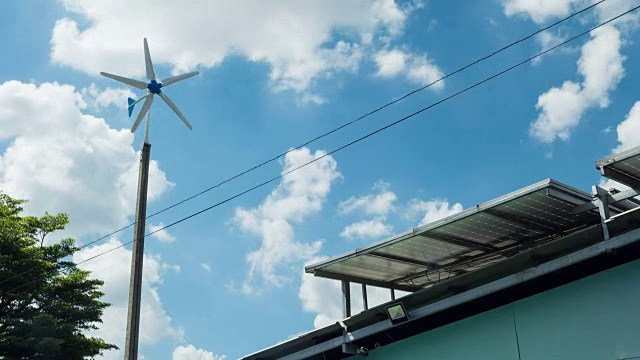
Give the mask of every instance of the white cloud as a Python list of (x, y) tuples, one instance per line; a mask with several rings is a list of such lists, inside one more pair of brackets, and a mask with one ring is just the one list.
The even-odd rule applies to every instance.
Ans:
[(340, 234), (341, 237), (351, 240), (358, 238), (363, 239), (372, 239), (391, 234), (393, 226), (386, 224), (386, 215), (390, 212), (395, 210), (394, 203), (397, 199), (396, 194), (389, 190), (390, 184), (383, 181), (377, 181), (373, 187), (373, 193), (358, 197), (354, 196), (338, 204), (338, 212), (343, 215), (350, 214), (357, 211), (361, 211), (369, 215), (376, 215), (373, 219), (359, 221), (346, 226)]
[[(396, 49), (390, 50), (383, 50), (374, 55), (374, 59), (378, 68), (377, 72), (377, 76), (390, 78), (402, 75), (408, 80), (422, 86), (430, 84), (443, 77), (444, 73), (440, 69), (427, 55), (418, 55), (405, 51)], [(430, 86), (435, 90), (441, 90), (444, 86), (444, 81), (440, 81)]]
[[(119, 248), (101, 257), (79, 265), (82, 269), (92, 271), (92, 277), (104, 280), (104, 285), (101, 289), (105, 294), (102, 300), (111, 304), (104, 312), (102, 318), (103, 322), (96, 331), (88, 331), (89, 335), (103, 338), (108, 342), (116, 344), (121, 350), (108, 352), (104, 355), (104, 359), (121, 359), (123, 354), (127, 319), (130, 273), (131, 251), (124, 248)], [(170, 318), (164, 309), (158, 291), (158, 287), (162, 282), (163, 272), (167, 270), (166, 264), (157, 256), (145, 255), (144, 260), (143, 285), (142, 287), (140, 341), (142, 345), (153, 345), (164, 339), (182, 340), (184, 336), (183, 330), (174, 327)], [(73, 255), (73, 261), (77, 263), (83, 261), (108, 250), (113, 249), (123, 244), (118, 240), (111, 238), (108, 242), (80, 250)]]
[(112, 106), (121, 108), (125, 108), (127, 103), (127, 97), (135, 98), (136, 95), (130, 89), (124, 88), (114, 88), (108, 87), (104, 89), (100, 89), (94, 82), (88, 87), (81, 89), (81, 94), (88, 105), (93, 109), (100, 110)]
[[(410, 66), (407, 74), (407, 78), (417, 84), (424, 86), (432, 83), (443, 77), (444, 73), (434, 64), (433, 60), (424, 55), (420, 56), (415, 56)], [(430, 86), (435, 90), (441, 90), (444, 86), (444, 81), (440, 81)]]
[[(342, 310), (341, 283), (337, 280), (316, 277), (311, 274), (302, 273), (301, 285), (298, 294), (303, 310), (315, 314), (313, 327), (318, 328), (329, 325), (343, 319)], [(391, 300), (390, 290), (371, 286), (367, 286), (367, 296), (369, 308), (382, 304)], [(351, 286), (352, 314), (356, 314), (363, 310), (363, 306), (361, 285), (352, 283)], [(396, 291), (396, 298), (407, 295), (408, 293), (401, 291)], [(314, 263), (322, 260), (324, 258), (318, 257), (309, 262)]]
[(640, 101), (637, 101), (633, 106), (623, 121), (616, 127), (619, 144), (613, 151), (615, 153), (627, 150), (640, 145)]
[(201, 263), (200, 266), (202, 269), (208, 272), (212, 271), (211, 270), (211, 266), (210, 265), (205, 263)]
[(535, 23), (541, 23), (557, 17), (564, 17), (570, 14), (572, 5), (576, 3), (587, 3), (583, 0), (503, 0), (504, 12), (507, 16), (521, 15), (530, 17)]
[(153, 233), (151, 236), (162, 242), (166, 243), (170, 243), (175, 241), (175, 237), (171, 234), (170, 234), (168, 230), (164, 229), (163, 229), (165, 225), (161, 222), (158, 224), (151, 224), (151, 222), (148, 226), (150, 232)]
[(625, 57), (620, 54), (621, 40), (619, 30), (612, 26), (608, 25), (591, 32), (591, 39), (582, 46), (581, 55), (578, 61), (578, 71), (584, 81), (580, 84), (570, 81), (565, 81), (561, 87), (554, 87), (539, 96), (536, 107), (540, 112), (537, 119), (531, 124), (530, 131), (531, 136), (545, 143), (551, 143), (557, 139), (565, 141), (569, 139), (573, 130), (577, 127), (586, 111), (591, 108), (597, 106), (603, 108), (609, 105), (609, 93), (614, 90), (624, 74), (623, 62)]
[(374, 239), (391, 234), (393, 230), (392, 226), (385, 223), (385, 217), (377, 217), (373, 219), (356, 222), (345, 227), (345, 228), (340, 234), (340, 236), (349, 240), (353, 240), (358, 238), (363, 239)]
[[(566, 36), (556, 34), (549, 30), (547, 30), (542, 32), (535, 37), (536, 41), (540, 46), (541, 52), (549, 49), (567, 40)], [(532, 62), (535, 65), (539, 64), (544, 58), (552, 54), (554, 54), (551, 52), (533, 59)], [(557, 49), (556, 51), (563, 51), (568, 52), (573, 51), (576, 49), (569, 48), (568, 45), (564, 45), (564, 46)]]
[(423, 201), (425, 200), (412, 199), (409, 203), (405, 216), (410, 219), (416, 218), (417, 216), (422, 217), (419, 226), (433, 222), (462, 211), (463, 207), (460, 203), (456, 203), (451, 206), (447, 200), (433, 200)]
[[(133, 148), (133, 135), (127, 130), (117, 130), (110, 127), (104, 120), (85, 113), (87, 106), (83, 96), (71, 86), (56, 83), (28, 84), (15, 81), (8, 81), (0, 85), (0, 139), (12, 141), (0, 156), (0, 188), (12, 196), (29, 200), (25, 207), (29, 213), (40, 214), (46, 212), (67, 212), (71, 218), (66, 234), (75, 237), (104, 234), (124, 225), (134, 213), (138, 175), (139, 155)], [(150, 163), (150, 172), (148, 201), (153, 202), (173, 186), (155, 160)]]
[(395, 76), (404, 71), (406, 66), (407, 56), (405, 53), (399, 50), (391, 50), (389, 51), (383, 51), (376, 54), (375, 59), (376, 64), (378, 67), (377, 75), (385, 77), (391, 77)]
[(227, 357), (223, 355), (216, 355), (211, 352), (201, 349), (199, 349), (194, 346), (190, 344), (186, 346), (178, 346), (174, 349), (172, 357), (173, 360), (223, 360)]
[[(330, 155), (322, 159), (284, 176), (281, 182), (258, 207), (251, 209), (237, 208), (233, 221), (242, 231), (260, 237), (262, 241), (260, 248), (246, 255), (250, 267), (248, 275), (241, 289), (246, 293), (259, 293), (265, 286), (281, 286), (290, 280), (290, 276), (280, 271), (286, 265), (313, 257), (321, 249), (322, 242), (303, 243), (296, 241), (294, 231), (291, 222), (300, 222), (309, 215), (320, 211), (333, 182), (341, 176), (337, 169), (337, 163)], [(310, 161), (323, 157), (326, 153), (320, 150), (312, 153), (307, 147), (289, 152), (284, 158), (283, 174)], [(259, 277), (261, 284), (256, 284)]]
[[(60, 0), (70, 15), (58, 20), (53, 28), (51, 56), (53, 62), (92, 74), (105, 71), (131, 76), (143, 76), (141, 41), (144, 36), (149, 38), (154, 64), (168, 64), (174, 73), (186, 71), (199, 67), (214, 67), (231, 55), (240, 55), (251, 61), (270, 65), (270, 79), (275, 90), (289, 89), (305, 94), (316, 79), (338, 72), (354, 71), (365, 53), (369, 52), (401, 34), (408, 16), (418, 5), (400, 7), (394, 0), (360, 1), (356, 0), (272, 1), (255, 2), (244, 0), (227, 2), (216, 0), (188, 2), (169, 2), (159, 6), (155, 1), (147, 0), (133, 3), (123, 0), (100, 2), (89, 0)], [(172, 26), (158, 26), (158, 24), (172, 24)]]
[(358, 210), (362, 210), (367, 214), (384, 215), (393, 210), (394, 210), (394, 203), (397, 198), (396, 194), (388, 189), (390, 184), (379, 180), (374, 186), (372, 190), (378, 193), (357, 197), (352, 197), (339, 203), (339, 212), (342, 214), (348, 214)]
[[(550, 20), (562, 18), (568, 16), (571, 12), (576, 11), (594, 3), (596, 0), (502, 0), (505, 15), (510, 16), (514, 15), (527, 17), (536, 23), (540, 24)], [(604, 21), (616, 16), (636, 5), (626, 0), (609, 0), (597, 5), (595, 9), (596, 16), (600, 21)], [(640, 15), (631, 13), (616, 21), (617, 26), (636, 26)]]

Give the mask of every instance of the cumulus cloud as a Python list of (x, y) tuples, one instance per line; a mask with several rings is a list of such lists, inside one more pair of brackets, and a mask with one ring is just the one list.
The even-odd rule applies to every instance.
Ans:
[[(216, 0), (174, 3), (170, 2), (158, 7), (156, 2), (146, 0), (133, 3), (122, 0), (99, 2), (88, 0), (60, 0), (69, 15), (56, 22), (52, 33), (50, 58), (53, 62), (92, 74), (107, 70), (129, 76), (143, 76), (141, 39), (148, 36), (155, 64), (168, 64), (174, 73), (192, 70), (198, 67), (214, 67), (230, 56), (239, 55), (252, 62), (269, 64), (270, 70), (269, 78), (275, 90), (294, 90), (317, 102), (318, 96), (309, 96), (309, 88), (316, 79), (340, 72), (353, 72), (368, 54), (402, 33), (407, 18), (416, 5), (400, 6), (393, 0), (360, 1), (356, 0), (272, 1), (253, 2), (245, 0), (227, 2)], [(174, 26), (157, 26), (157, 24), (171, 24)]]
[(622, 122), (616, 127), (619, 145), (613, 150), (614, 153), (621, 152), (640, 145), (640, 101), (637, 101), (633, 106)]
[(283, 166), (283, 174), (315, 159), (321, 159), (296, 171), (285, 175), (276, 189), (272, 191), (260, 205), (251, 209), (237, 208), (233, 220), (236, 226), (246, 233), (260, 237), (262, 241), (260, 248), (248, 254), (247, 259), (250, 269), (242, 288), (244, 293), (258, 293), (266, 286), (281, 286), (290, 280), (290, 275), (280, 270), (293, 262), (306, 260), (313, 257), (323, 245), (321, 241), (306, 243), (296, 241), (292, 223), (302, 221), (309, 215), (320, 211), (334, 181), (341, 176), (337, 169), (336, 161), (321, 150), (312, 153), (307, 147), (287, 153)]
[(149, 231), (154, 234), (151, 235), (151, 236), (162, 242), (166, 243), (170, 243), (175, 241), (175, 237), (167, 230), (163, 229), (165, 225), (161, 222), (158, 224), (151, 224), (151, 222), (148, 226)]
[[(104, 285), (101, 290), (105, 293), (103, 301), (110, 303), (110, 307), (106, 308), (102, 317), (103, 322), (97, 330), (87, 332), (91, 336), (97, 336), (117, 345), (121, 350), (105, 352), (104, 359), (122, 359), (124, 347), (128, 307), (128, 297), (130, 274), (131, 251), (122, 247), (110, 252), (106, 255), (79, 265), (79, 267), (92, 272), (92, 276), (104, 281)], [(141, 345), (153, 345), (164, 339), (182, 340), (184, 336), (183, 329), (173, 327), (171, 318), (165, 311), (158, 292), (158, 287), (162, 282), (164, 272), (174, 266), (165, 264), (158, 256), (145, 255), (141, 305), (141, 314), (140, 341)], [(121, 246), (123, 242), (111, 238), (108, 242), (80, 250), (73, 255), (73, 261), (78, 263), (104, 252)]]
[[(408, 80), (418, 85), (424, 86), (430, 84), (444, 76), (444, 74), (438, 66), (426, 55), (419, 55), (399, 49), (394, 49), (390, 50), (383, 50), (376, 53), (374, 59), (378, 69), (376, 74), (377, 76), (390, 78), (398, 76), (403, 76)], [(444, 81), (440, 81), (430, 86), (435, 90), (441, 90), (444, 86)]]
[[(11, 141), (0, 157), (0, 188), (14, 197), (30, 199), (24, 208), (30, 213), (41, 214), (47, 211), (68, 213), (71, 221), (67, 229), (67, 234), (76, 237), (102, 234), (123, 226), (134, 213), (138, 175), (139, 155), (133, 148), (133, 136), (127, 129), (117, 130), (112, 128), (102, 119), (86, 113), (87, 105), (83, 96), (71, 86), (56, 83), (30, 84), (14, 81), (8, 81), (0, 85), (0, 139)], [(151, 161), (148, 200), (152, 202), (174, 186), (167, 178), (156, 161)]]
[(124, 88), (114, 88), (108, 87), (104, 89), (99, 88), (94, 82), (88, 87), (82, 88), (80, 92), (89, 107), (95, 110), (100, 110), (110, 106), (114, 106), (122, 108), (127, 102), (127, 97), (135, 98), (135, 94), (130, 89)]
[(554, 87), (539, 96), (536, 108), (540, 111), (537, 119), (531, 124), (530, 131), (531, 136), (545, 143), (551, 143), (558, 139), (565, 141), (569, 139), (573, 130), (577, 127), (586, 111), (591, 108), (596, 107), (604, 108), (609, 105), (609, 93), (614, 90), (624, 75), (623, 61), (625, 57), (619, 52), (622, 44), (619, 30), (613, 26), (607, 25), (591, 32), (591, 39), (582, 46), (581, 55), (578, 61), (578, 71), (584, 80), (580, 84), (570, 81), (566, 81), (559, 87)]
[(185, 346), (178, 346), (174, 349), (172, 357), (173, 360), (223, 360), (227, 358), (223, 355), (215, 355), (214, 353), (201, 349), (199, 349), (194, 346), (190, 344)]
[(421, 217), (419, 226), (428, 224), (454, 214), (461, 212), (464, 208), (459, 202), (452, 205), (446, 200), (437, 200), (439, 199), (425, 201), (417, 199), (412, 199), (409, 203), (405, 216), (410, 219), (414, 219), (417, 217)]
[[(528, 18), (536, 23), (541, 24), (550, 20), (559, 19), (567, 16), (572, 12), (578, 10), (594, 3), (594, 0), (502, 0), (505, 15), (510, 16), (520, 16)], [(636, 5), (626, 0), (608, 0), (600, 4), (595, 8), (595, 15), (600, 21), (607, 20), (615, 16)], [(640, 16), (637, 14), (629, 14), (615, 22), (616, 24), (626, 26), (635, 26)]]
[(361, 212), (368, 215), (375, 215), (373, 218), (356, 222), (346, 226), (340, 234), (340, 236), (349, 240), (360, 239), (373, 239), (391, 234), (393, 227), (386, 223), (388, 213), (395, 210), (394, 203), (397, 199), (396, 194), (389, 190), (390, 184), (383, 181), (379, 181), (373, 185), (373, 193), (357, 197), (353, 196), (346, 200), (339, 203), (338, 208), (338, 212), (342, 215), (347, 215), (356, 212)]
[(373, 187), (374, 194), (369, 194), (364, 196), (356, 197), (355, 196), (339, 203), (339, 212), (342, 214), (348, 214), (359, 210), (363, 211), (367, 214), (382, 215), (386, 214), (394, 209), (394, 202), (398, 199), (395, 193), (389, 190), (390, 184), (379, 180)]
[(389, 51), (383, 51), (378, 53), (375, 57), (375, 61), (378, 68), (377, 74), (378, 76), (389, 77), (395, 76), (399, 74), (405, 70), (407, 59), (407, 54), (399, 50), (391, 50)]
[[(342, 308), (341, 285), (340, 281), (316, 277), (311, 274), (302, 273), (301, 285), (298, 294), (303, 310), (312, 313), (316, 314), (313, 325), (316, 328), (324, 327), (342, 319)], [(369, 308), (391, 301), (390, 290), (371, 286), (367, 286), (367, 296)], [(352, 283), (351, 288), (352, 314), (356, 314), (364, 309), (362, 298), (362, 290), (361, 285)], [(395, 291), (397, 298), (407, 295), (408, 293), (401, 291)], [(316, 257), (308, 263), (314, 263), (325, 259), (321, 257)]]
[[(595, 107), (605, 108), (610, 104), (609, 95), (616, 87), (624, 75), (623, 64), (625, 57), (620, 53), (623, 34), (633, 31), (638, 26), (640, 14), (632, 13), (618, 19), (615, 23), (604, 26), (591, 32), (591, 39), (582, 46), (580, 59), (578, 61), (578, 72), (583, 82), (565, 81), (560, 87), (554, 87), (539, 96), (536, 107), (539, 112), (537, 119), (531, 124), (530, 135), (537, 140), (547, 143), (551, 143), (558, 139), (565, 141), (569, 139), (573, 131), (579, 124), (587, 111)], [(503, 0), (504, 12), (507, 16), (517, 15), (527, 17), (538, 23), (567, 16), (572, 12), (587, 6), (594, 2), (585, 0)], [(600, 4), (584, 18), (585, 22), (592, 18), (602, 22), (620, 14), (635, 5), (625, 0), (610, 0)], [(542, 33), (538, 41), (550, 45), (559, 40), (557, 35)]]
[(353, 223), (345, 227), (340, 236), (349, 240), (360, 239), (374, 239), (391, 234), (393, 230), (392, 226), (386, 223), (386, 217), (377, 217), (370, 220), (364, 220)]
[(503, 3), (505, 15), (510, 16), (518, 15), (530, 17), (535, 23), (541, 23), (557, 17), (563, 17), (569, 15), (573, 4), (579, 3), (583, 4), (587, 2), (583, 0), (504, 0)]

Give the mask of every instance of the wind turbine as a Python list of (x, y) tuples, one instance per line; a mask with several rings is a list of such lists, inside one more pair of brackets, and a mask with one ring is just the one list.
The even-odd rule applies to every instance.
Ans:
[[(154, 100), (154, 95), (159, 95), (162, 99), (186, 125), (191, 130), (192, 126), (175, 104), (162, 90), (163, 88), (199, 74), (198, 71), (191, 72), (167, 78), (160, 81), (157, 81), (150, 54), (148, 43), (146, 38), (144, 38), (144, 51), (146, 72), (148, 83), (142, 81), (121, 76), (104, 72), (99, 73), (106, 77), (134, 87), (141, 90), (147, 90), (147, 94), (136, 100), (129, 98), (128, 111), (130, 117), (136, 104), (144, 100), (142, 107), (130, 131), (134, 133), (140, 124), (145, 115), (149, 114), (150, 108)], [(145, 134), (145, 143), (148, 142), (148, 132), (150, 117), (147, 115), (147, 124)]]
[(130, 118), (136, 104), (144, 99), (142, 107), (131, 129), (133, 134), (146, 114), (147, 118), (145, 136), (141, 154), (136, 211), (136, 221), (134, 227), (134, 238), (132, 256), (126, 340), (124, 360), (137, 360), (140, 323), (140, 310), (141, 296), (146, 214), (150, 151), (151, 145), (148, 140), (148, 136), (150, 120), (150, 108), (154, 100), (155, 95), (159, 95), (184, 123), (191, 130), (191, 125), (182, 113), (168, 96), (161, 90), (165, 87), (196, 75), (197, 71), (170, 77), (157, 82), (146, 37), (144, 43), (145, 64), (148, 83), (142, 81), (108, 73), (102, 72), (100, 74), (111, 79), (130, 85), (141, 90), (147, 90), (147, 94), (136, 100), (129, 98), (128, 114)]

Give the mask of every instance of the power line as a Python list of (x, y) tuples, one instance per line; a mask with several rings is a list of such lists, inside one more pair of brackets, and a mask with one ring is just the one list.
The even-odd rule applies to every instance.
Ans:
[[(301, 169), (324, 158), (340, 151), (400, 123), (436, 106), (462, 94), (515, 69), (541, 56), (579, 38), (640, 8), (640, 4), (606, 21), (576, 35), (552, 47), (511, 66), (501, 71), (440, 100), (380, 128), (306, 163), (272, 178), (246, 190), (226, 199), (178, 220), (156, 230), (146, 234), (144, 238), (171, 227), (212, 209), (279, 179), (293, 172)], [(132, 243), (137, 240), (133, 240), (116, 247), (95, 255), (76, 264), (78, 265), (97, 258)], [(31, 283), (41, 280), (40, 278), (11, 289), (3, 293), (8, 293)]]
[[(147, 216), (146, 219), (150, 218), (180, 205), (251, 172), (268, 164), (293, 151), (297, 150), (332, 134), (380, 111), (432, 86), (446, 79), (494, 56), (501, 52), (506, 50), (562, 23), (589, 10), (606, 1), (607, 0), (601, 0), (593, 4), (573, 13), (568, 16), (538, 30), (528, 35), (486, 55), (454, 71), (449, 73), (430, 83), (414, 90), (363, 115), (342, 125), (315, 137), (299, 145), (266, 160), (248, 169), (226, 179), (210, 187)], [(135, 222), (130, 224), (84, 245), (79, 248), (80, 249), (101, 241), (134, 225)]]

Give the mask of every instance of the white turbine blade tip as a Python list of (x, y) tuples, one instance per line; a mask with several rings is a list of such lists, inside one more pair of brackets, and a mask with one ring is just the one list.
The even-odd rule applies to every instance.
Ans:
[(146, 38), (144, 38), (144, 44), (145, 62), (146, 72), (148, 80), (155, 80), (155, 73), (154, 71), (149, 48), (148, 43)]

